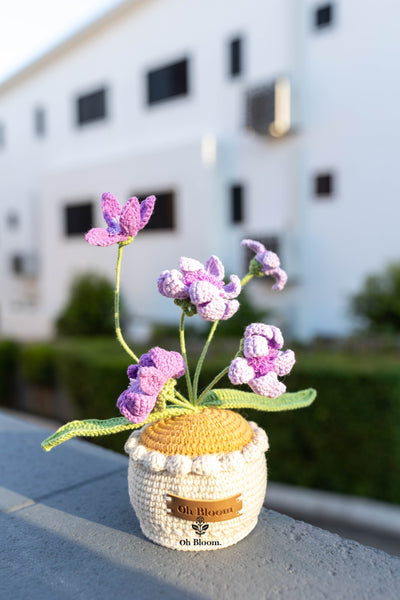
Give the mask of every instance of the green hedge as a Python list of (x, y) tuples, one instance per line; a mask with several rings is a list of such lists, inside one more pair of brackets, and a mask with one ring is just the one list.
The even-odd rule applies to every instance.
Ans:
[(271, 448), (268, 454), (269, 477), (273, 480), (338, 492), (372, 497), (392, 502), (400, 502), (400, 359), (387, 361), (384, 357), (325, 357), (299, 357), (298, 364), (287, 381), (289, 392), (311, 386), (318, 390), (318, 397), (310, 408), (289, 413), (259, 414), (249, 413), (245, 416), (256, 421), (268, 432)]
[(31, 384), (51, 387), (55, 385), (56, 381), (56, 365), (54, 349), (54, 344), (48, 343), (36, 343), (23, 346), (20, 351), (20, 368), (21, 374), (25, 380)]
[(0, 405), (13, 405), (13, 398), (18, 360), (19, 347), (18, 344), (10, 340), (0, 340)]
[[(126, 372), (128, 366), (132, 362), (114, 338), (93, 340), (81, 339), (76, 341), (70, 340), (56, 345), (55, 350), (57, 377), (59, 384), (67, 393), (71, 399), (78, 419), (96, 418), (103, 419), (121, 415), (116, 407), (116, 402), (120, 394), (127, 386), (129, 381)], [(111, 449), (122, 452), (127, 437), (126, 433), (98, 438), (91, 438), (90, 441)]]
[[(307, 409), (284, 413), (242, 412), (247, 419), (257, 421), (268, 433), (271, 446), (268, 456), (269, 477), (273, 480), (350, 494), (357, 494), (400, 503), (400, 356), (380, 354), (368, 355), (347, 354), (326, 351), (313, 354), (303, 350), (297, 352), (297, 362), (291, 375), (285, 379), (289, 392), (314, 386), (319, 393), (314, 405)], [(22, 353), (23, 371), (33, 382), (53, 379), (67, 391), (74, 403), (77, 418), (109, 418), (118, 414), (115, 404), (118, 397), (128, 384), (126, 369), (131, 362), (114, 339), (86, 340), (60, 342), (46, 347), (31, 346)], [(235, 352), (219, 340), (216, 348), (206, 360), (200, 382), (200, 388), (205, 386), (230, 360)], [(126, 435), (122, 434), (99, 438), (94, 441), (122, 452)], [(229, 381), (220, 381), (219, 387), (229, 386)], [(184, 392), (185, 383), (182, 377), (179, 388)], [(138, 355), (147, 349), (137, 349)], [(49, 375), (50, 363), (54, 373)], [(192, 372), (195, 361), (191, 361)]]

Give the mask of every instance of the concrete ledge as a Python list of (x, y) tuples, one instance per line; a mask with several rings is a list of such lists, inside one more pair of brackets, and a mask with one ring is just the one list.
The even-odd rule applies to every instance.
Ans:
[(384, 534), (400, 537), (400, 507), (385, 503), (358, 497), (337, 494), (316, 490), (312, 490), (276, 483), (269, 483), (265, 506), (274, 509), (279, 508), (284, 513), (301, 515), (304, 520), (310, 520), (319, 519), (372, 530)]
[(257, 528), (246, 538), (235, 546), (215, 552), (181, 553), (160, 547), (144, 538), (128, 499), (126, 458), (82, 441), (69, 442), (47, 454), (40, 447), (40, 442), (49, 431), (0, 412), (1, 528), (0, 547), (1, 563), (5, 568), (2, 584), (4, 598), (58, 599), (125, 598), (153, 599), (159, 597), (170, 599), (237, 599), (250, 598), (311, 600), (322, 598), (346, 599), (371, 598), (397, 599), (400, 582), (400, 559), (266, 509), (262, 510)]

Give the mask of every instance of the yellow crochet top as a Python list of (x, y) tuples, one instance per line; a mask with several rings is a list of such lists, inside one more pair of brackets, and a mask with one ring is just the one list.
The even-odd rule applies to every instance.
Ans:
[(253, 432), (246, 420), (238, 414), (229, 410), (207, 408), (200, 412), (160, 420), (146, 427), (140, 437), (140, 443), (149, 450), (154, 450), (167, 455), (174, 455), (178, 454), (188, 456), (192, 458), (206, 454), (223, 454), (241, 449), (253, 439)]

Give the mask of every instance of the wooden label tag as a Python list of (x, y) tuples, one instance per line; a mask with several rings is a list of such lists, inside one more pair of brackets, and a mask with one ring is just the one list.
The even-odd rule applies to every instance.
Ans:
[(205, 522), (218, 522), (233, 519), (239, 517), (242, 506), (241, 493), (229, 498), (218, 500), (197, 500), (184, 498), (171, 494), (167, 494), (167, 501), (168, 513), (179, 518), (190, 521), (196, 521), (199, 517), (203, 517)]

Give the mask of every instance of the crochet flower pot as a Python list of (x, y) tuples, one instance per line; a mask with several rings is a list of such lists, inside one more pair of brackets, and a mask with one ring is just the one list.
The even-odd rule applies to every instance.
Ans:
[(128, 476), (129, 496), (144, 535), (158, 544), (182, 551), (212, 550), (229, 546), (241, 540), (256, 526), (259, 513), (264, 501), (267, 479), (266, 464), (264, 452), (269, 448), (266, 433), (254, 423), (249, 423), (237, 413), (229, 410), (206, 409), (201, 412), (161, 420), (131, 435), (124, 448), (130, 457)]
[[(200, 389), (201, 370), (217, 326), (232, 317), (240, 309), (239, 296), (243, 287), (254, 277), (272, 276), (275, 280), (274, 289), (280, 292), (285, 287), (287, 276), (277, 255), (255, 240), (243, 240), (242, 244), (255, 252), (247, 274), (241, 279), (233, 273), (225, 284), (225, 268), (218, 257), (212, 255), (205, 265), (193, 258), (181, 257), (178, 269), (163, 270), (157, 281), (158, 291), (181, 309), (179, 332), (180, 352), (165, 350), (157, 345), (138, 357), (124, 339), (120, 328), (119, 311), (120, 274), (122, 253), (151, 218), (156, 198), (152, 195), (139, 204), (138, 198), (130, 198), (123, 208), (112, 193), (102, 195), (102, 207), (107, 229), (92, 228), (85, 237), (89, 243), (100, 246), (118, 245), (115, 296), (115, 330), (118, 340), (133, 362), (127, 369), (128, 387), (118, 397), (117, 406), (122, 416), (101, 420), (91, 419), (67, 423), (41, 444), (46, 451), (75, 436), (97, 436), (135, 429), (124, 447), (130, 458), (128, 475), (129, 495), (145, 536), (158, 544), (179, 550), (207, 550), (227, 547), (244, 538), (255, 526), (265, 495), (267, 476), (264, 452), (268, 449), (267, 435), (254, 423), (249, 423), (231, 409), (250, 409), (264, 411), (281, 411), (309, 406), (316, 397), (315, 389), (286, 394), (286, 385), (279, 379), (289, 374), (296, 360), (293, 350), (283, 350), (284, 341), (280, 328), (262, 323), (253, 323), (247, 326), (231, 361), (204, 389)], [(212, 324), (195, 368), (192, 373), (187, 359), (184, 321), (195, 315)], [(217, 384), (226, 374), (233, 385), (249, 385), (251, 392), (215, 388)], [(186, 393), (178, 390), (177, 379), (185, 377)]]

